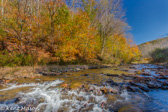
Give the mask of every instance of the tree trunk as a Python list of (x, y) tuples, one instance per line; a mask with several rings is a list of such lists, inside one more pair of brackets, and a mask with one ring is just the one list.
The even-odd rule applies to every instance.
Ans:
[(4, 15), (4, 0), (1, 0), (1, 14), (3, 18)]
[(105, 38), (103, 36), (103, 40), (101, 50), (101, 57), (105, 56), (104, 55), (105, 43)]

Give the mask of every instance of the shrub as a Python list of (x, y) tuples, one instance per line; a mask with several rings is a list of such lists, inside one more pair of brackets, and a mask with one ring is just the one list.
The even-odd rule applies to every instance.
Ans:
[(19, 54), (15, 53), (15, 54), (7, 52), (8, 51), (3, 51), (5, 52), (1, 52), (0, 55), (0, 66), (31, 66), (37, 63), (37, 57), (30, 54)]
[(163, 49), (157, 48), (158, 49), (154, 49), (156, 50), (151, 53), (152, 61), (153, 62), (160, 62), (158, 63), (163, 62), (167, 62), (168, 60), (168, 47), (167, 49)]

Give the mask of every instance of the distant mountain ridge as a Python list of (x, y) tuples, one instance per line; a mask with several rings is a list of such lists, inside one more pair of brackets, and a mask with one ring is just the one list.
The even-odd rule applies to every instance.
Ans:
[(166, 38), (162, 38), (151, 41), (138, 45), (139, 49), (142, 53), (143, 57), (148, 57), (146, 58), (151, 57), (151, 53), (155, 51), (158, 47), (160, 49), (164, 49), (168, 48), (168, 37), (164, 37)]

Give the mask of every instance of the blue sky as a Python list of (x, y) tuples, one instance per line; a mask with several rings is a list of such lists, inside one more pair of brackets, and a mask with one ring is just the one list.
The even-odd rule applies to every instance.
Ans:
[(128, 24), (131, 26), (132, 30), (130, 31), (132, 34), (134, 38), (134, 40), (136, 44), (140, 44), (145, 42), (157, 39), (163, 37), (167, 34), (168, 37), (168, 0), (124, 0), (124, 9), (126, 13), (126, 16)]

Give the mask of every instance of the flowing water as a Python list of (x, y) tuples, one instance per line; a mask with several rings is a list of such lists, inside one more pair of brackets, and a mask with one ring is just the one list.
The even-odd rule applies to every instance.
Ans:
[[(2, 88), (0, 91), (0, 112), (33, 112), (118, 112), (116, 111), (123, 112), (168, 112), (168, 90), (156, 89), (150, 89), (149, 92), (139, 91), (141, 92), (134, 92), (128, 91), (123, 86), (133, 79), (125, 79), (121, 77), (120, 78), (121, 74), (125, 74), (129, 75), (134, 74), (138, 71), (142, 71), (142, 70), (151, 74), (150, 76), (142, 76), (145, 77), (154, 77), (158, 75), (155, 69), (157, 69), (161, 66), (159, 66), (148, 64), (138, 64), (134, 65), (115, 67), (98, 69), (82, 70), (78, 72), (74, 72), (66, 73), (62, 75), (54, 76), (45, 76), (37, 77), (34, 79), (20, 79), (11, 83), (6, 85), (6, 88)], [(110, 80), (114, 81), (112, 85), (106, 82)], [(107, 93), (106, 90), (113, 90), (113, 92)], [(107, 75), (108, 74), (113, 74), (113, 76)], [(168, 81), (165, 78), (164, 81)], [(138, 75), (141, 76), (141, 74)]]

